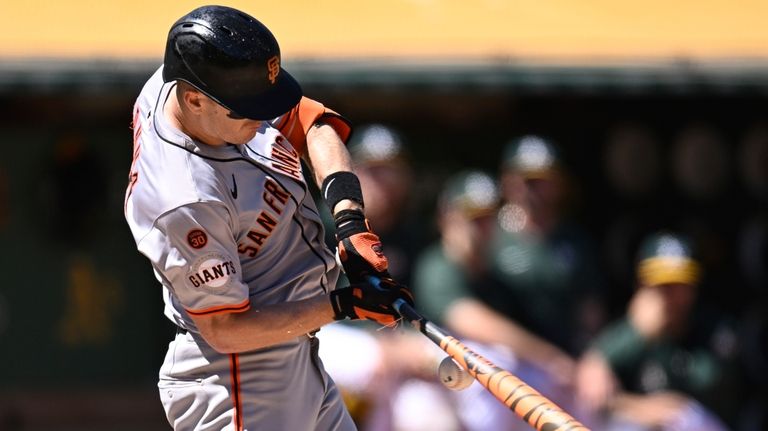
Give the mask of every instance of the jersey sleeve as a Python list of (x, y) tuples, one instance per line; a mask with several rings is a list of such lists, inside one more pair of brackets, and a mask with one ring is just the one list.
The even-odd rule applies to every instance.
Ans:
[(336, 131), (342, 141), (346, 143), (351, 132), (351, 125), (349, 121), (334, 111), (328, 108), (316, 101), (303, 96), (299, 103), (292, 110), (275, 120), (273, 126), (279, 130), (290, 142), (301, 155), (305, 154), (306, 148), (306, 136), (311, 126), (319, 121), (329, 125)]
[(188, 314), (198, 316), (218, 313), (239, 312), (247, 311), (250, 307), (248, 286), (242, 282), (240, 263), (238, 257), (232, 222), (225, 206), (217, 203), (194, 203), (177, 208), (163, 215), (157, 220), (149, 234), (139, 242), (139, 250), (151, 260), (153, 265)]

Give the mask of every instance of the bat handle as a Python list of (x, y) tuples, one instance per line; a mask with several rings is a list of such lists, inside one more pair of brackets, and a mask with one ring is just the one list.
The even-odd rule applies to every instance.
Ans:
[(427, 323), (426, 319), (420, 314), (403, 299), (398, 299), (393, 302), (393, 306), (398, 313), (405, 319), (409, 321), (414, 326), (420, 329)]
[(404, 307), (406, 307), (411, 308), (411, 312), (412, 311), (416, 311), (412, 309), (404, 299), (396, 299), (392, 304), (396, 311), (402, 315), (403, 315), (404, 311)]
[[(417, 328), (424, 325), (421, 325), (426, 319), (421, 315), (403, 299), (396, 299), (392, 305), (399, 314), (405, 319), (411, 322)], [(376, 287), (381, 286), (381, 281), (378, 277), (369, 275), (366, 278), (369, 283)]]

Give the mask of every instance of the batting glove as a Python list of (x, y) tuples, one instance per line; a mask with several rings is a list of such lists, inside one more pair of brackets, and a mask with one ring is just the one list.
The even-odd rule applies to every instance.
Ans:
[(349, 281), (353, 284), (365, 281), (369, 275), (379, 278), (389, 278), (387, 257), (383, 254), (382, 244), (378, 236), (372, 232), (361, 210), (342, 210), (335, 214), (336, 237), (339, 242), (338, 248), (340, 260)]
[(357, 283), (331, 292), (330, 299), (334, 312), (334, 320), (343, 320), (347, 318), (354, 320), (361, 319), (366, 319), (374, 321), (382, 325), (388, 326), (397, 322), (400, 317), (393, 305), (396, 300), (401, 299), (413, 306), (413, 297), (409, 289), (405, 286), (397, 283), (390, 279), (382, 279), (380, 283), (376, 286), (368, 282)]

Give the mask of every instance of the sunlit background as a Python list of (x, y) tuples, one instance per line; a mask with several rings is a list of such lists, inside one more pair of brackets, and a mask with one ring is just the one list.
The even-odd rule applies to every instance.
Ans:
[[(766, 244), (768, 236), (768, 1), (732, 1), (484, 0), (296, 1), (227, 1), (261, 20), (273, 31), (281, 45), (284, 67), (301, 82), (306, 94), (343, 114), (356, 125), (374, 122), (391, 125), (402, 133), (417, 174), (412, 216), (432, 221), (436, 194), (447, 175), (465, 166), (496, 172), (503, 146), (514, 137), (535, 132), (551, 138), (560, 146), (572, 189), (571, 215), (591, 235), (599, 256), (598, 267), (610, 288), (611, 313), (621, 314), (632, 291), (634, 252), (641, 237), (658, 228), (677, 229), (697, 239), (706, 273), (702, 288), (704, 297), (738, 320), (745, 333), (746, 364), (756, 385), (744, 398), (758, 406), (766, 404)], [(162, 315), (161, 291), (148, 263), (136, 251), (121, 211), (131, 154), (131, 107), (145, 80), (161, 64), (167, 30), (177, 18), (203, 3), (190, 1), (0, 0), (0, 257), (0, 430), (168, 429), (155, 390), (157, 371), (174, 328)]]

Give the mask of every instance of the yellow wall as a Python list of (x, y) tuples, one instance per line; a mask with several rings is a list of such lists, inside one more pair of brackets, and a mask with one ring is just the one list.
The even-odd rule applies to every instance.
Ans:
[[(286, 59), (304, 57), (387, 56), (502, 56), (573, 57), (596, 56), (619, 57), (655, 56), (724, 57), (768, 57), (768, 0), (653, 0), (635, 1), (613, 0), (395, 0), (260, 0), (225, 2), (255, 16), (267, 24), (279, 39)], [(175, 19), (204, 2), (179, 0), (0, 0), (0, 57), (83, 56), (114, 57), (161, 57), (167, 29)]]

